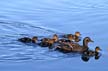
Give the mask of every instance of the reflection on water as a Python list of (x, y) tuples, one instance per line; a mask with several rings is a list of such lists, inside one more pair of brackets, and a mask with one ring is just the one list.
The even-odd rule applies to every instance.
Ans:
[(91, 57), (91, 56), (86, 55), (82, 55), (81, 58), (83, 61), (87, 62), (91, 59), (89, 58), (95, 58), (93, 59), (97, 60), (102, 56), (100, 55), (96, 55)]
[[(108, 1), (106, 0), (81, 0), (71, 0), (47, 0), (43, 1), (39, 0), (1, 0), (0, 3), (0, 60), (1, 62), (12, 61), (22, 61), (26, 60), (28, 61), (32, 60), (33, 61), (44, 60), (48, 61), (53, 60), (55, 61), (60, 59), (62, 63), (60, 64), (62, 65), (69, 66), (64, 64), (67, 62), (62, 62), (63, 60), (61, 59), (64, 59), (66, 61), (71, 58), (73, 64), (83, 65), (83, 61), (82, 63), (80, 60), (81, 57), (84, 61), (88, 61), (88, 66), (92, 66), (92, 63), (95, 62), (94, 59), (98, 59), (98, 64), (93, 64), (97, 66), (95, 69), (99, 68), (103, 65), (102, 63), (104, 60), (104, 63), (107, 67), (108, 63), (107, 59), (108, 55), (108, 49), (107, 51), (108, 44), (107, 39), (108, 41), (107, 35), (108, 37), (108, 31), (107, 33), (108, 27), (107, 28), (108, 24)], [(40, 37), (48, 37), (53, 34), (55, 33), (59, 34), (64, 33), (74, 33), (75, 31), (79, 31), (82, 33), (82, 37), (90, 36), (95, 42), (94, 43), (89, 45), (90, 49), (94, 49), (95, 45), (99, 45), (102, 49), (102, 56), (100, 57), (93, 57), (83, 56), (75, 54), (65, 54), (58, 52), (55, 51), (53, 52), (45, 48), (46, 49), (38, 47), (40, 46), (22, 44), (16, 40), (20, 37), (25, 37), (23, 36), (31, 37), (36, 35)], [(78, 60), (81, 62), (77, 63), (77, 61)], [(104, 68), (108, 70), (105, 66)], [(71, 68), (70, 66), (69, 70)]]

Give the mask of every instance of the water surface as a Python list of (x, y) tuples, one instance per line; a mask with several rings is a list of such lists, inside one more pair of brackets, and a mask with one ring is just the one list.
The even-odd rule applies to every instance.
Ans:
[[(108, 70), (107, 66), (108, 64), (108, 60), (107, 62), (108, 56), (108, 42), (107, 44), (108, 37), (107, 39), (108, 34), (107, 29), (108, 31), (108, 23), (107, 25), (108, 19), (108, 1), (106, 0), (87, 0), (59, 0), (47, 0), (43, 1), (39, 0), (17, 0), (19, 1), (11, 0), (1, 0), (0, 3), (0, 70), (3, 71), (31, 71), (36, 70), (40, 71), (45, 70), (50, 71), (48, 70), (60, 71), (60, 70), (64, 71), (69, 70), (67, 71), (78, 70), (84, 71), (89, 70), (93, 70), (93, 71), (97, 70), (100, 71), (104, 70)], [(80, 31), (82, 35), (83, 38), (87, 36), (90, 36), (95, 42), (89, 44), (90, 48), (90, 49), (94, 49), (96, 46), (100, 46), (102, 49), (102, 55), (99, 60), (95, 60), (94, 58), (90, 58), (89, 62), (84, 62), (81, 58), (81, 56), (77, 54), (63, 54), (59, 52), (53, 51), (51, 51), (46, 48), (42, 48), (36, 45), (26, 45), (17, 41), (18, 38), (22, 37), (27, 36), (31, 37), (36, 35), (40, 37), (45, 37), (50, 36), (55, 33), (59, 34), (64, 33), (73, 33), (76, 31)]]

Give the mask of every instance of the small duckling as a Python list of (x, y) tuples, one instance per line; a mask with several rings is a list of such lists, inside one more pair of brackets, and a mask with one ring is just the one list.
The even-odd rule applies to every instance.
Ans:
[(40, 40), (41, 42), (37, 44), (40, 45), (42, 47), (46, 47), (50, 44), (48, 44), (49, 38), (44, 38)]
[(35, 37), (32, 37), (32, 43), (36, 43), (38, 41), (38, 37), (37, 36), (33, 36)]
[(51, 38), (44, 38), (39, 41), (43, 42), (49, 42), (47, 41)]
[(35, 43), (36, 43), (38, 39), (38, 38), (39, 37), (36, 36), (32, 37), (32, 39), (28, 37), (19, 38), (18, 41), (25, 43), (32, 43), (30, 42)]
[(101, 51), (100, 47), (98, 46), (96, 46), (95, 51), (91, 50), (88, 50), (82, 53), (85, 55), (90, 56), (99, 56), (99, 51)]
[(54, 33), (53, 38), (44, 38), (40, 40), (42, 41), (38, 44), (42, 47), (48, 47), (52, 46), (52, 44), (58, 41), (58, 36), (55, 34)]
[(73, 34), (69, 34), (63, 35), (63, 37), (68, 39), (69, 41), (73, 41), (77, 42), (81, 41), (80, 36), (81, 36), (80, 32), (75, 32), (74, 36)]

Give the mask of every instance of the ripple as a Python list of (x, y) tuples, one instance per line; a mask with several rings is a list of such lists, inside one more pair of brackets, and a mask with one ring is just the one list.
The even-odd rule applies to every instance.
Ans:
[(59, 59), (76, 57), (80, 57), (80, 55), (74, 54), (63, 54), (59, 52), (53, 51), (49, 51), (48, 49), (44, 48), (40, 48), (39, 46), (31, 44), (24, 44), (17, 41), (18, 38), (26, 36), (32, 37), (33, 36), (39, 36), (40, 38), (44, 37), (48, 37), (55, 33), (59, 34), (66, 33), (74, 33), (75, 31), (79, 31), (82, 33), (82, 37), (89, 36), (93, 38), (95, 42), (92, 46), (91, 48), (93, 48), (97, 45), (101, 46), (104, 50), (105, 52), (107, 51), (106, 48), (108, 46), (107, 39), (108, 41), (107, 37), (108, 33), (107, 34), (108, 10), (108, 1), (106, 0), (87, 0), (89, 1), (83, 0), (74, 0), (70, 1), (70, 0), (51, 0), (42, 1), (38, 0), (34, 1), (36, 2), (27, 0), (21, 1), (12, 1), (10, 0), (6, 1), (4, 0), (0, 2), (0, 46), (0, 61), (24, 61), (29, 60), (48, 60)]

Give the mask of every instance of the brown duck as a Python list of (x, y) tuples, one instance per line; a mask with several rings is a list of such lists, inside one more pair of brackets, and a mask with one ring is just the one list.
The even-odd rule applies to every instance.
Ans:
[(63, 35), (63, 37), (69, 39), (67, 40), (72, 41), (79, 42), (81, 40), (80, 37), (81, 36), (80, 32), (75, 32), (75, 34), (69, 34)]
[(71, 42), (73, 43), (61, 43), (57, 46), (55, 47), (57, 51), (58, 49), (59, 51), (68, 53), (71, 52), (77, 52), (81, 53), (87, 50), (88, 50), (88, 43), (90, 42), (94, 42), (89, 38), (91, 37), (85, 37), (83, 40), (83, 45), (82, 46), (77, 43)]
[(52, 44), (58, 41), (58, 36), (55, 34), (54, 33), (53, 38), (44, 38), (40, 40), (42, 41), (38, 44), (42, 47), (48, 47), (52, 46)]

